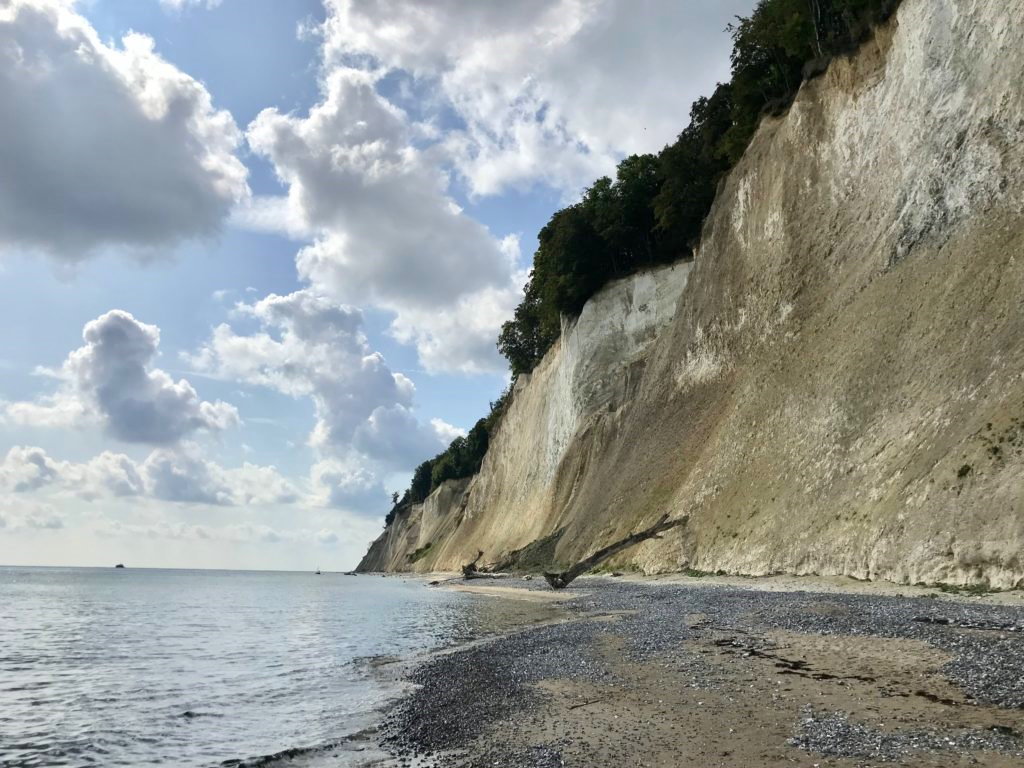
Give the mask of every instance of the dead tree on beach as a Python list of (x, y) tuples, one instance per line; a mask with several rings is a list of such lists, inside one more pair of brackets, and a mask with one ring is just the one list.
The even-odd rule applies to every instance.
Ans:
[(665, 514), (651, 527), (627, 537), (599, 550), (587, 558), (577, 563), (564, 572), (558, 573), (545, 572), (544, 576), (548, 584), (554, 589), (562, 589), (569, 585), (573, 580), (596, 567), (604, 561), (634, 545), (650, 539), (661, 538), (661, 534), (671, 529), (684, 524), (688, 521), (688, 515), (672, 520), (667, 519), (669, 514)]
[(484, 554), (483, 551), (479, 551), (476, 557), (473, 561), (462, 566), (461, 569), (464, 579), (469, 579), (474, 577), (472, 576), (478, 573), (478, 568), (477, 564)]
[(503, 573), (496, 573), (489, 567), (480, 567), (477, 564), (484, 554), (483, 551), (478, 551), (476, 558), (471, 562), (464, 565), (461, 568), (464, 580), (481, 579), (498, 579), (507, 578), (509, 574)]

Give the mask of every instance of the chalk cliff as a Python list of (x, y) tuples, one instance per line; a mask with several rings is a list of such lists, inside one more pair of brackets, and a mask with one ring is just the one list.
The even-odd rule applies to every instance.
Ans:
[(722, 185), (693, 261), (638, 275), (609, 286), (591, 300), (531, 376), (523, 377), (477, 477), (445, 485), (388, 526), (359, 566), (364, 570), (453, 570), (483, 550), (483, 561), (564, 565), (654, 520), (663, 512), (691, 515), (690, 525), (620, 556), (618, 564), (651, 572), (690, 569), (751, 574), (790, 572), (1008, 587), (1024, 583), (1024, 87), (1024, 0), (905, 0), (895, 18), (858, 52), (805, 85), (786, 116), (766, 120), (742, 160)]

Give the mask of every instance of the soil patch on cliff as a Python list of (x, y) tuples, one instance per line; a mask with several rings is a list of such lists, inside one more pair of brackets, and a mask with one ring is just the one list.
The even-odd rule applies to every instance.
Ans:
[[(1017, 766), (1024, 760), (1024, 608), (955, 600), (836, 593), (764, 591), (723, 586), (649, 585), (594, 578), (566, 591), (577, 597), (560, 605), (568, 619), (523, 629), (427, 660), (409, 675), (416, 688), (389, 712), (382, 727), (383, 743), (397, 765), (473, 768), (488, 766), (695, 766)], [(536, 590), (536, 583), (520, 582), (506, 588)]]

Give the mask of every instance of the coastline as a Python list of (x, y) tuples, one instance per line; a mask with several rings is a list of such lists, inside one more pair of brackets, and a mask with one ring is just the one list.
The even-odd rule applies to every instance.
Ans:
[[(506, 587), (464, 584), (452, 574), (360, 574), (366, 578), (387, 578), (411, 582), (425, 588), (443, 588), (484, 598), (466, 604), (464, 608), (466, 623), (473, 626), (473, 632), (462, 628), (462, 635), (450, 643), (418, 652), (399, 656), (385, 655), (363, 657), (356, 661), (379, 687), (387, 691), (386, 698), (378, 707), (353, 720), (355, 727), (351, 732), (329, 743), (287, 749), (278, 753), (223, 762), (224, 768), (275, 768), (280, 765), (289, 768), (387, 768), (402, 765), (384, 745), (387, 735), (386, 723), (390, 713), (418, 688), (412, 680), (419, 668), (450, 655), (498, 642), (534, 628), (560, 623), (570, 618), (557, 605), (575, 596), (539, 590), (511, 590)], [(430, 583), (440, 579), (451, 580), (438, 586)], [(417, 762), (421, 768), (428, 766), (430, 762)]]
[(386, 708), (374, 737), (383, 751), (362, 765), (476, 768), (486, 766), (752, 766), (813, 765), (1016, 766), (1024, 756), (1021, 710), (1024, 705), (1024, 595), (1018, 592), (966, 597), (927, 588), (817, 577), (750, 578), (667, 576), (584, 577), (563, 592), (553, 593), (543, 583), (512, 578), (499, 584), (446, 582), (434, 587), (480, 594), (498, 613), (516, 611), (518, 619), (496, 633), (389, 666), (411, 688)]

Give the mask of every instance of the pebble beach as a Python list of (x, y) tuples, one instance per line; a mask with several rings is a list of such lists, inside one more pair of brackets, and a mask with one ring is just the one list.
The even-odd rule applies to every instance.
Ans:
[[(809, 581), (780, 585), (678, 579), (666, 582), (598, 577), (582, 579), (557, 594), (539, 582), (508, 579), (493, 584), (446, 582), (427, 589), (466, 588), (519, 607), (522, 626), (424, 659), (399, 673), (412, 685), (408, 694), (388, 709), (375, 739), (389, 757), (373, 764), (444, 768), (641, 766), (686, 768), (774, 766), (1019, 766), (1024, 764), (1024, 605), (1017, 594), (988, 598), (948, 596), (933, 590), (839, 586)], [(533, 619), (523, 601), (538, 606)]]

